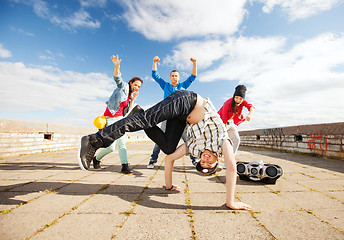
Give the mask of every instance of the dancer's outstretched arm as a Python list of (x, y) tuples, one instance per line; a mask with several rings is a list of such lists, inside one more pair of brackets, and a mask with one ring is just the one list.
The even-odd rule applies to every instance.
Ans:
[(171, 190), (175, 190), (180, 188), (176, 185), (173, 185), (172, 182), (172, 176), (174, 161), (180, 158), (186, 154), (186, 148), (185, 143), (181, 145), (173, 152), (173, 153), (166, 156), (165, 159), (165, 188)]

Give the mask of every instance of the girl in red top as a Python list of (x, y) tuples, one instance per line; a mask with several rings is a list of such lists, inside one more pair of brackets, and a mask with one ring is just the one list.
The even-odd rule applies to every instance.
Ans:
[[(227, 125), (227, 131), (230, 138), (233, 144), (233, 150), (234, 156), (238, 149), (240, 142), (240, 137), (236, 126), (237, 126), (246, 120), (246, 121), (250, 121), (251, 117), (255, 110), (252, 104), (248, 103), (244, 98), (247, 90), (244, 85), (239, 85), (235, 88), (235, 92), (232, 99), (231, 98), (226, 101), (218, 112), (223, 122), (223, 123)], [(243, 107), (246, 107), (249, 111), (248, 115), (245, 118), (242, 114)]]
[[(133, 103), (139, 93), (139, 90), (143, 82), (139, 77), (134, 77), (127, 83), (124, 82), (121, 77), (120, 66), (121, 61), (118, 56), (112, 56), (111, 58), (114, 64), (114, 79), (117, 85), (117, 87), (107, 103), (106, 109), (103, 115), (106, 117), (106, 127), (114, 123), (123, 118), (126, 113), (127, 108), (132, 110), (130, 111), (134, 111)], [(117, 144), (118, 146), (119, 158), (120, 158), (122, 166), (121, 172), (127, 174), (132, 173), (127, 160), (126, 139), (125, 135), (113, 142), (113, 144), (106, 148), (101, 149), (101, 150), (93, 159), (93, 165), (95, 169), (101, 168), (100, 164), (103, 157), (108, 154), (114, 151)]]

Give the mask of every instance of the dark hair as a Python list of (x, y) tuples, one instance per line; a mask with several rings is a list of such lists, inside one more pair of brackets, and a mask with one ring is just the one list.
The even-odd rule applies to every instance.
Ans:
[(131, 94), (132, 93), (130, 84), (135, 82), (136, 81), (141, 81), (142, 84), (143, 82), (143, 80), (141, 78), (137, 77), (132, 77), (134, 78), (130, 79), (129, 83), (128, 81), (129, 87), (129, 97)]
[(199, 161), (196, 165), (196, 170), (201, 173), (205, 175), (211, 175), (215, 173), (216, 173), (218, 167), (218, 163), (216, 163), (216, 165), (212, 168), (203, 168), (201, 165), (201, 161)]
[(231, 108), (234, 116), (235, 115), (238, 113), (238, 106), (237, 108), (236, 103), (234, 99), (235, 96), (233, 96), (231, 104)]
[(245, 95), (247, 90), (246, 86), (243, 85), (239, 85), (235, 88), (235, 92), (234, 92), (231, 104), (231, 108), (234, 115), (238, 113), (238, 108), (236, 105), (235, 99), (234, 101), (235, 96), (241, 96), (239, 97), (245, 98)]
[(172, 70), (170, 74), (170, 75), (174, 72), (178, 72), (180, 74), (178, 70)]

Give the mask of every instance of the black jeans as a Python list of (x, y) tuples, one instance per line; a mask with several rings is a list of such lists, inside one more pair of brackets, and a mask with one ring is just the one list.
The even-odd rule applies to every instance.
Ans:
[[(165, 154), (170, 154), (174, 152), (177, 147), (179, 141), (186, 126), (186, 118), (193, 109), (197, 101), (197, 94), (190, 91), (180, 90), (174, 92), (165, 99), (143, 112), (126, 117), (103, 129), (99, 130), (95, 135), (103, 141), (103, 147), (109, 147), (114, 141), (122, 136), (127, 132), (133, 132), (141, 130), (144, 130), (149, 138), (155, 142)], [(167, 119), (166, 131), (164, 133), (157, 125), (157, 124)]]

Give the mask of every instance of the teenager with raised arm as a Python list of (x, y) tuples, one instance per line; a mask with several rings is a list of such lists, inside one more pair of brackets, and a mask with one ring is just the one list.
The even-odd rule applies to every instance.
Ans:
[[(134, 105), (134, 102), (137, 97), (139, 93), (139, 90), (143, 82), (139, 77), (134, 77), (127, 83), (122, 80), (120, 69), (121, 59), (119, 59), (118, 55), (113, 55), (111, 59), (114, 65), (114, 80), (117, 86), (117, 87), (113, 92), (108, 101), (106, 102), (107, 106), (103, 115), (106, 117), (106, 126), (108, 126), (119, 120), (123, 118), (127, 111), (132, 110)], [(101, 160), (108, 154), (114, 151), (117, 144), (118, 148), (118, 152), (122, 167), (121, 172), (125, 174), (129, 174), (132, 173), (127, 158), (126, 140), (127, 140), (125, 135), (115, 141), (109, 146), (107, 148), (103, 148), (93, 159), (93, 166), (96, 170), (101, 168)], [(84, 167), (81, 164), (80, 166), (86, 170), (88, 166)]]
[[(192, 71), (191, 75), (183, 82), (179, 82), (180, 78), (180, 73), (176, 70), (172, 70), (170, 74), (170, 78), (171, 82), (168, 82), (161, 78), (158, 72), (157, 65), (160, 59), (157, 55), (153, 59), (152, 73), (152, 77), (159, 85), (164, 92), (164, 99), (168, 96), (175, 91), (180, 90), (184, 90), (188, 89), (191, 84), (195, 81), (197, 74), (197, 69), (196, 58), (190, 58), (190, 60), (193, 64)], [(151, 158), (146, 168), (154, 168), (158, 158), (160, 151), (159, 147), (156, 143), (151, 154)], [(198, 160), (190, 154), (190, 157), (193, 165), (196, 165)], [(166, 128), (166, 121), (162, 121), (160, 129), (161, 128), (164, 132)], [(186, 138), (185, 132), (182, 136), (183, 141), (185, 142)]]

